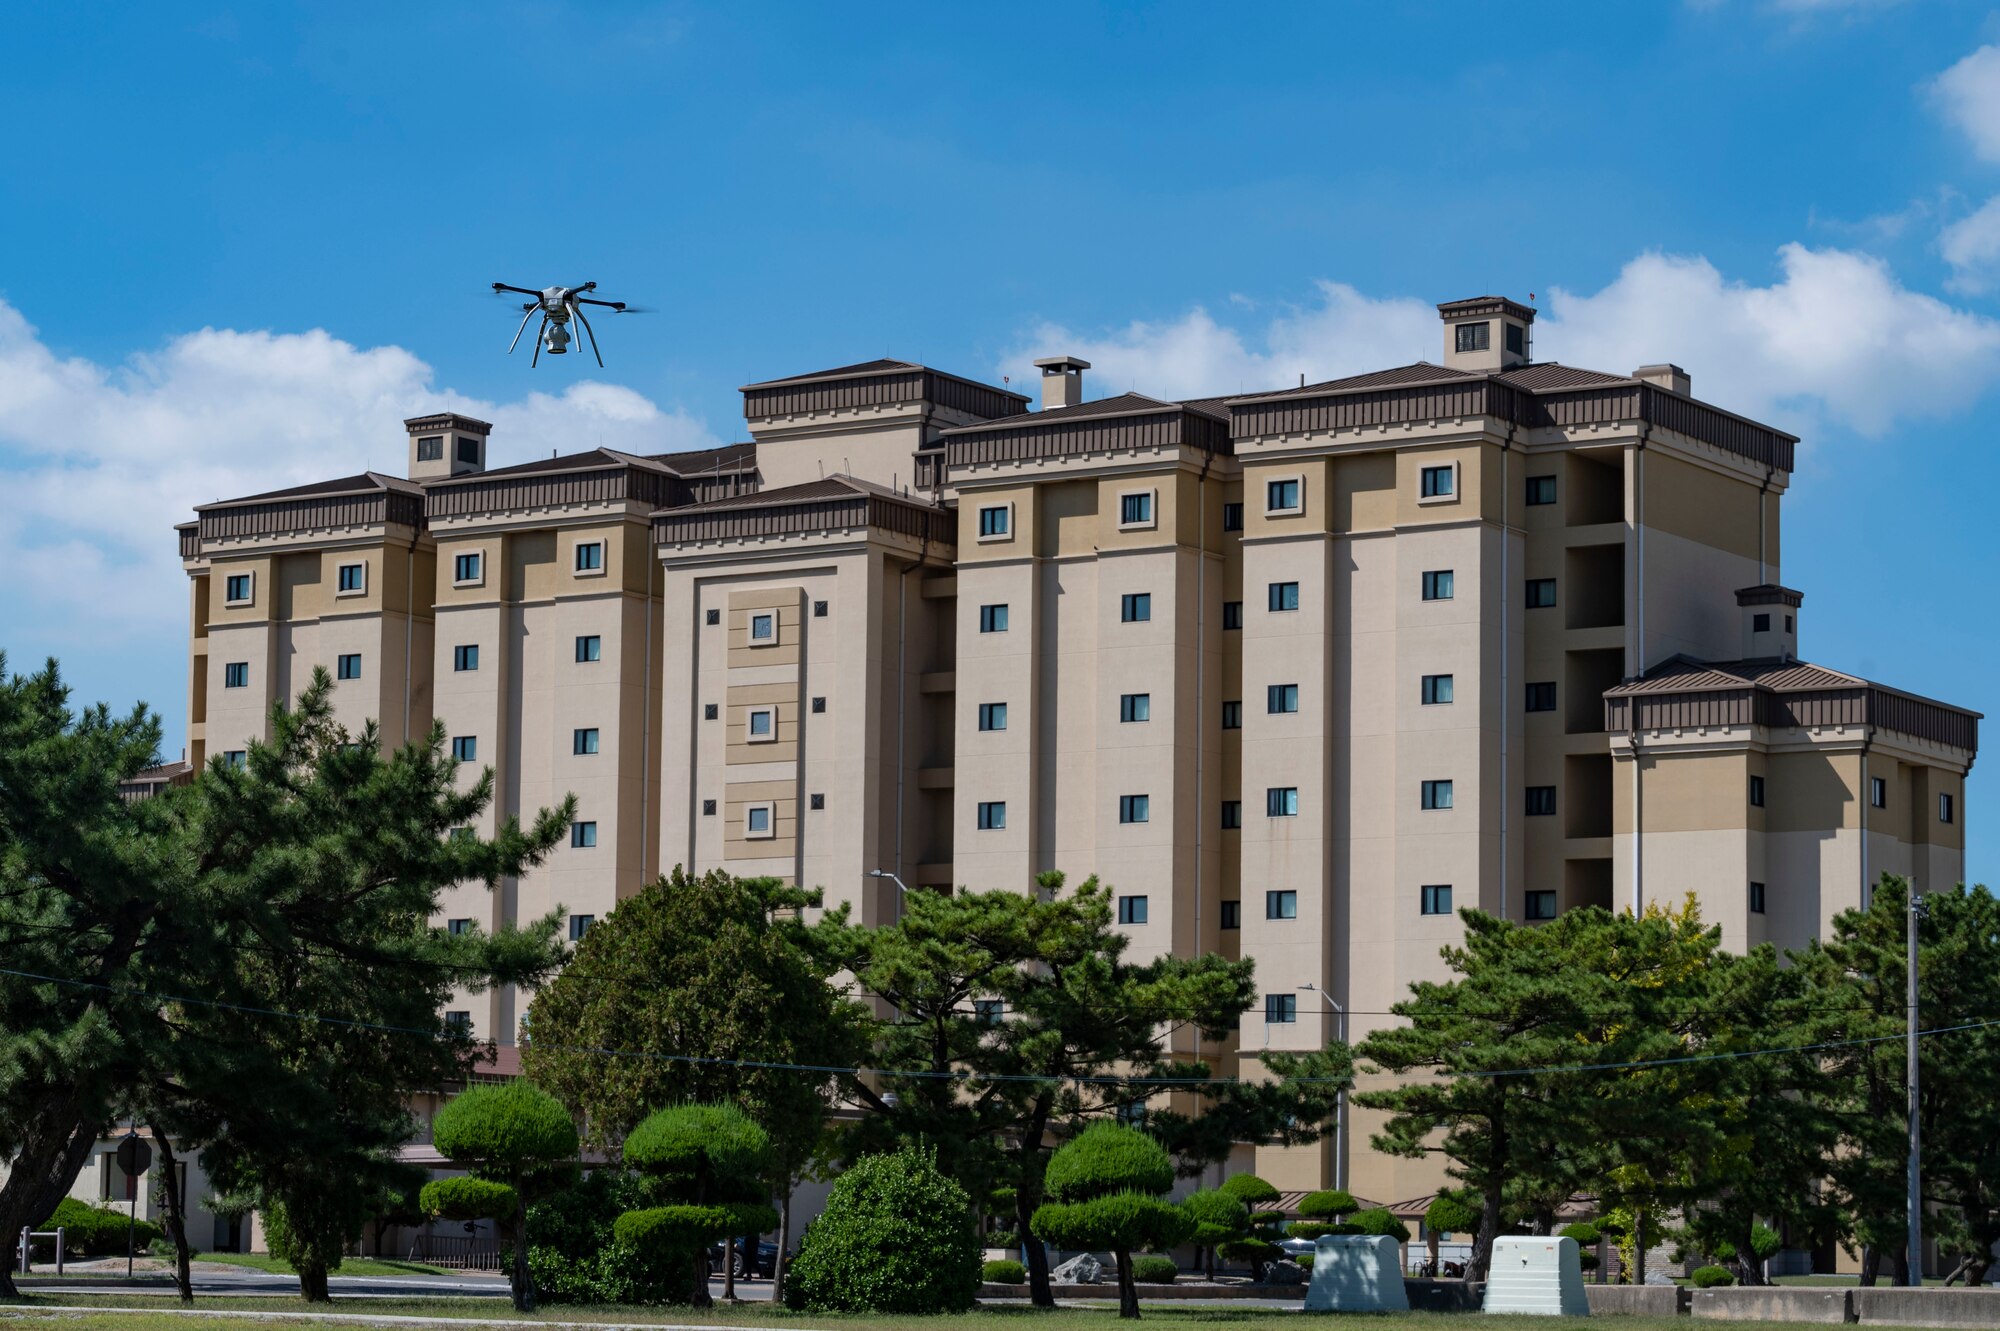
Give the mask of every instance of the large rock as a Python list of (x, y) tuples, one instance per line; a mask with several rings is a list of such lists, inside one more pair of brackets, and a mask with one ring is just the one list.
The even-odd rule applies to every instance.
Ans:
[(1059, 1284), (1098, 1284), (1103, 1274), (1103, 1265), (1096, 1256), (1086, 1253), (1073, 1258), (1051, 1271), (1051, 1282)]
[(1280, 1286), (1295, 1287), (1307, 1284), (1307, 1272), (1297, 1264), (1289, 1260), (1278, 1260), (1268, 1265), (1263, 1276), (1257, 1283), (1266, 1286)]
[(1410, 1307), (1400, 1264), (1400, 1248), (1395, 1238), (1388, 1235), (1321, 1235), (1317, 1240), (1304, 1307), (1311, 1312), (1408, 1312)]

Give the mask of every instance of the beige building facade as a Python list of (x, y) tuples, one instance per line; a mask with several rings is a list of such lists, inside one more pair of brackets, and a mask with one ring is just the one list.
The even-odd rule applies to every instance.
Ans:
[[(1437, 978), (1467, 905), (1531, 924), (1585, 904), (1620, 909), (1696, 895), (1731, 947), (1804, 944), (1886, 870), (1941, 888), (1963, 878), (1963, 783), (1976, 751), (1978, 715), (1798, 660), (1801, 595), (1783, 581), (1780, 516), (1796, 439), (1701, 400), (1672, 364), (1612, 374), (1532, 360), (1532, 308), (1485, 296), (1441, 306), (1441, 361), (1228, 399), (1086, 398), (1086, 361), (1046, 358), (1040, 410), (1019, 394), (908, 362), (882, 360), (745, 386), (748, 442), (699, 455), (588, 453), (487, 470), (487, 426), (455, 415), (410, 420), (411, 477), (369, 476), (204, 507), (180, 535), (192, 589), (190, 759), (230, 754), (317, 664), (359, 654), (361, 675), (336, 687), (343, 718), (380, 717), (386, 739), (443, 722), (472, 770), (495, 769), (498, 819), (577, 796), (572, 842), (523, 881), (455, 894), (446, 916), (490, 927), (562, 909), (576, 934), (664, 868), (772, 874), (824, 889), (868, 924), (895, 919), (903, 890), (1023, 889), (1049, 868), (1115, 885), (1120, 923), (1142, 953), (1214, 951), (1254, 959), (1263, 1000), (1213, 1061), (1254, 1077), (1262, 1054), (1362, 1036), (1415, 981)], [(1343, 1185), (1383, 1203), (1429, 1192), (1432, 1167), (1368, 1152), (1366, 1114), (1338, 1140), (1300, 1151), (1245, 1147), (1242, 1160), (1285, 1189)], [(503, 992), (459, 1008), (478, 1034), (510, 1041), (522, 1013)]]

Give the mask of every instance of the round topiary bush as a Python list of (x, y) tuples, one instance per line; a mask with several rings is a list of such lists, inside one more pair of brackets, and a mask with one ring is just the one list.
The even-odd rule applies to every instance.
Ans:
[(1297, 1213), (1300, 1217), (1316, 1220), (1337, 1220), (1358, 1208), (1353, 1194), (1341, 1189), (1330, 1189), (1313, 1192), (1301, 1199), (1296, 1208)]
[(1432, 1199), (1425, 1213), (1426, 1228), (1436, 1233), (1470, 1233), (1476, 1231), (1481, 1218), (1480, 1212), (1462, 1198), (1448, 1193), (1441, 1193)]
[(1409, 1242), (1410, 1232), (1406, 1226), (1385, 1208), (1372, 1208), (1355, 1212), (1351, 1218), (1342, 1227), (1343, 1232), (1354, 1234), (1391, 1236), (1401, 1243)]
[(1172, 1284), (1179, 1274), (1178, 1264), (1170, 1257), (1158, 1255), (1141, 1255), (1133, 1258), (1132, 1265), (1134, 1282), (1149, 1284)]
[(1595, 1248), (1602, 1236), (1596, 1225), (1588, 1222), (1577, 1222), (1563, 1227), (1559, 1232), (1560, 1236), (1570, 1238), (1578, 1243), (1580, 1249), (1579, 1258), (1580, 1267), (1584, 1270), (1594, 1270), (1598, 1263), (1598, 1257)]
[[(122, 1255), (125, 1251), (130, 1220), (128, 1212), (104, 1207), (95, 1207), (66, 1196), (58, 1204), (52, 1215), (36, 1228), (45, 1232), (61, 1226), (65, 1231), (65, 1248), (72, 1255), (103, 1256)], [(140, 1218), (132, 1228), (133, 1243), (143, 1249), (164, 1236), (161, 1225)]]
[(984, 1283), (1013, 1285), (1025, 1283), (1026, 1277), (1026, 1269), (1020, 1261), (1009, 1259), (986, 1261), (981, 1271)]
[(516, 1191), (506, 1184), (467, 1176), (458, 1176), (434, 1180), (425, 1184), (420, 1193), (420, 1208), (426, 1216), (465, 1220), (509, 1218), (514, 1214), (517, 1203)]
[(1219, 1190), (1237, 1198), (1250, 1208), (1259, 1209), (1266, 1204), (1278, 1200), (1281, 1195), (1274, 1185), (1253, 1174), (1239, 1174), (1231, 1177), (1222, 1184)]
[(1704, 1289), (1721, 1286), (1727, 1286), (1735, 1284), (1735, 1275), (1720, 1265), (1706, 1265), (1697, 1268), (1691, 1273), (1690, 1280), (1697, 1288)]
[(883, 1312), (921, 1315), (969, 1310), (975, 1301), (982, 1271), (980, 1242), (972, 1224), (967, 1193), (936, 1167), (935, 1153), (906, 1148), (895, 1153), (863, 1157), (837, 1178), (823, 1212), (806, 1230), (785, 1278), (786, 1304), (812, 1312)]

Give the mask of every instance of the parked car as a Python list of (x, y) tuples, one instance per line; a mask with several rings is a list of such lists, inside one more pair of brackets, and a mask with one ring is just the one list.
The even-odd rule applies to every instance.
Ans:
[[(733, 1249), (735, 1275), (739, 1278), (772, 1278), (775, 1273), (777, 1248), (774, 1243), (758, 1242), (754, 1257), (746, 1268), (746, 1244), (740, 1239), (735, 1242)], [(715, 1244), (708, 1250), (708, 1268), (712, 1274), (722, 1274), (723, 1245)]]
[(1305, 1255), (1315, 1253), (1317, 1249), (1316, 1239), (1309, 1239), (1301, 1237), (1285, 1237), (1278, 1240), (1278, 1244), (1289, 1256)]

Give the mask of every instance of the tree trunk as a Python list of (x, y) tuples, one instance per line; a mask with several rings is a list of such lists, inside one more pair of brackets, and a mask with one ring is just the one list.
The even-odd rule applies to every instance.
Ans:
[(315, 1260), (310, 1260), (297, 1268), (301, 1298), (307, 1302), (327, 1303), (331, 1301), (328, 1286), (328, 1271), (325, 1265)]
[(1053, 1309), (1056, 1305), (1052, 1291), (1046, 1247), (1032, 1229), (1030, 1224), (1040, 1190), (1039, 1176), (1034, 1167), (1041, 1150), (1049, 1109), (1048, 1096), (1039, 1096), (1020, 1145), (1021, 1161), (1015, 1188), (1016, 1226), (1026, 1257), (1032, 1306)]
[(1635, 1207), (1633, 1239), (1634, 1249), (1634, 1264), (1633, 1283), (1642, 1286), (1646, 1283), (1646, 1255), (1645, 1211), (1644, 1207)]
[(710, 1290), (706, 1244), (701, 1244), (696, 1247), (693, 1267), (694, 1281), (690, 1294), (690, 1306), (704, 1309), (713, 1307), (713, 1300)]
[(1468, 1280), (1482, 1280), (1486, 1278), (1491, 1261), (1493, 1241), (1500, 1227), (1502, 1196), (1500, 1185), (1496, 1180), (1484, 1190), (1482, 1200), (1482, 1216), (1478, 1232), (1475, 1236), (1473, 1250), (1466, 1274)]
[(1428, 1238), (1427, 1243), (1429, 1270), (1429, 1275), (1434, 1278), (1440, 1276), (1440, 1237), (1438, 1231), (1434, 1228), (1426, 1225)]
[(723, 1298), (726, 1303), (736, 1303), (735, 1270), (737, 1262), (737, 1246), (740, 1240), (735, 1236), (729, 1236), (724, 1239), (722, 1260), (724, 1284)]
[(180, 1302), (191, 1305), (193, 1301), (189, 1246), (186, 1233), (184, 1205), (176, 1161), (170, 1142), (165, 1134), (156, 1131), (156, 1140), (160, 1150), (161, 1182), (166, 1201), (164, 1226), (176, 1252), (175, 1278)]
[[(68, 1193), (98, 1139), (94, 1124), (84, 1121), (81, 1093), (74, 1087), (55, 1088), (25, 1117), (21, 1145), (4, 1180), (0, 1180), (0, 1234), (17, 1235), (22, 1227), (41, 1225)], [(0, 1298), (19, 1298), (8, 1263), (0, 1262)]]
[(1742, 1284), (1746, 1286), (1760, 1286), (1766, 1284), (1762, 1272), (1763, 1262), (1757, 1256), (1751, 1239), (1755, 1228), (1755, 1221), (1747, 1223), (1738, 1242), (1739, 1262), (1742, 1272)]
[(1859, 1280), (1860, 1287), (1872, 1287), (1876, 1284), (1880, 1267), (1880, 1252), (1873, 1244), (1864, 1245)]
[(1140, 1315), (1129, 1250), (1121, 1248), (1114, 1251), (1118, 1276), (1119, 1294), (1119, 1316), (1121, 1320), (1137, 1320)]
[(528, 1259), (527, 1228), (522, 1180), (516, 1180), (515, 1194), (516, 1207), (512, 1220), (513, 1263), (510, 1282), (516, 1311), (531, 1312), (536, 1309), (536, 1292)]
[(782, 1307), (784, 1303), (784, 1281), (788, 1260), (788, 1249), (791, 1230), (791, 1216), (793, 1181), (787, 1177), (779, 1208), (780, 1218), (779, 1238), (773, 1265), (773, 1285), (772, 1300), (774, 1307)]

